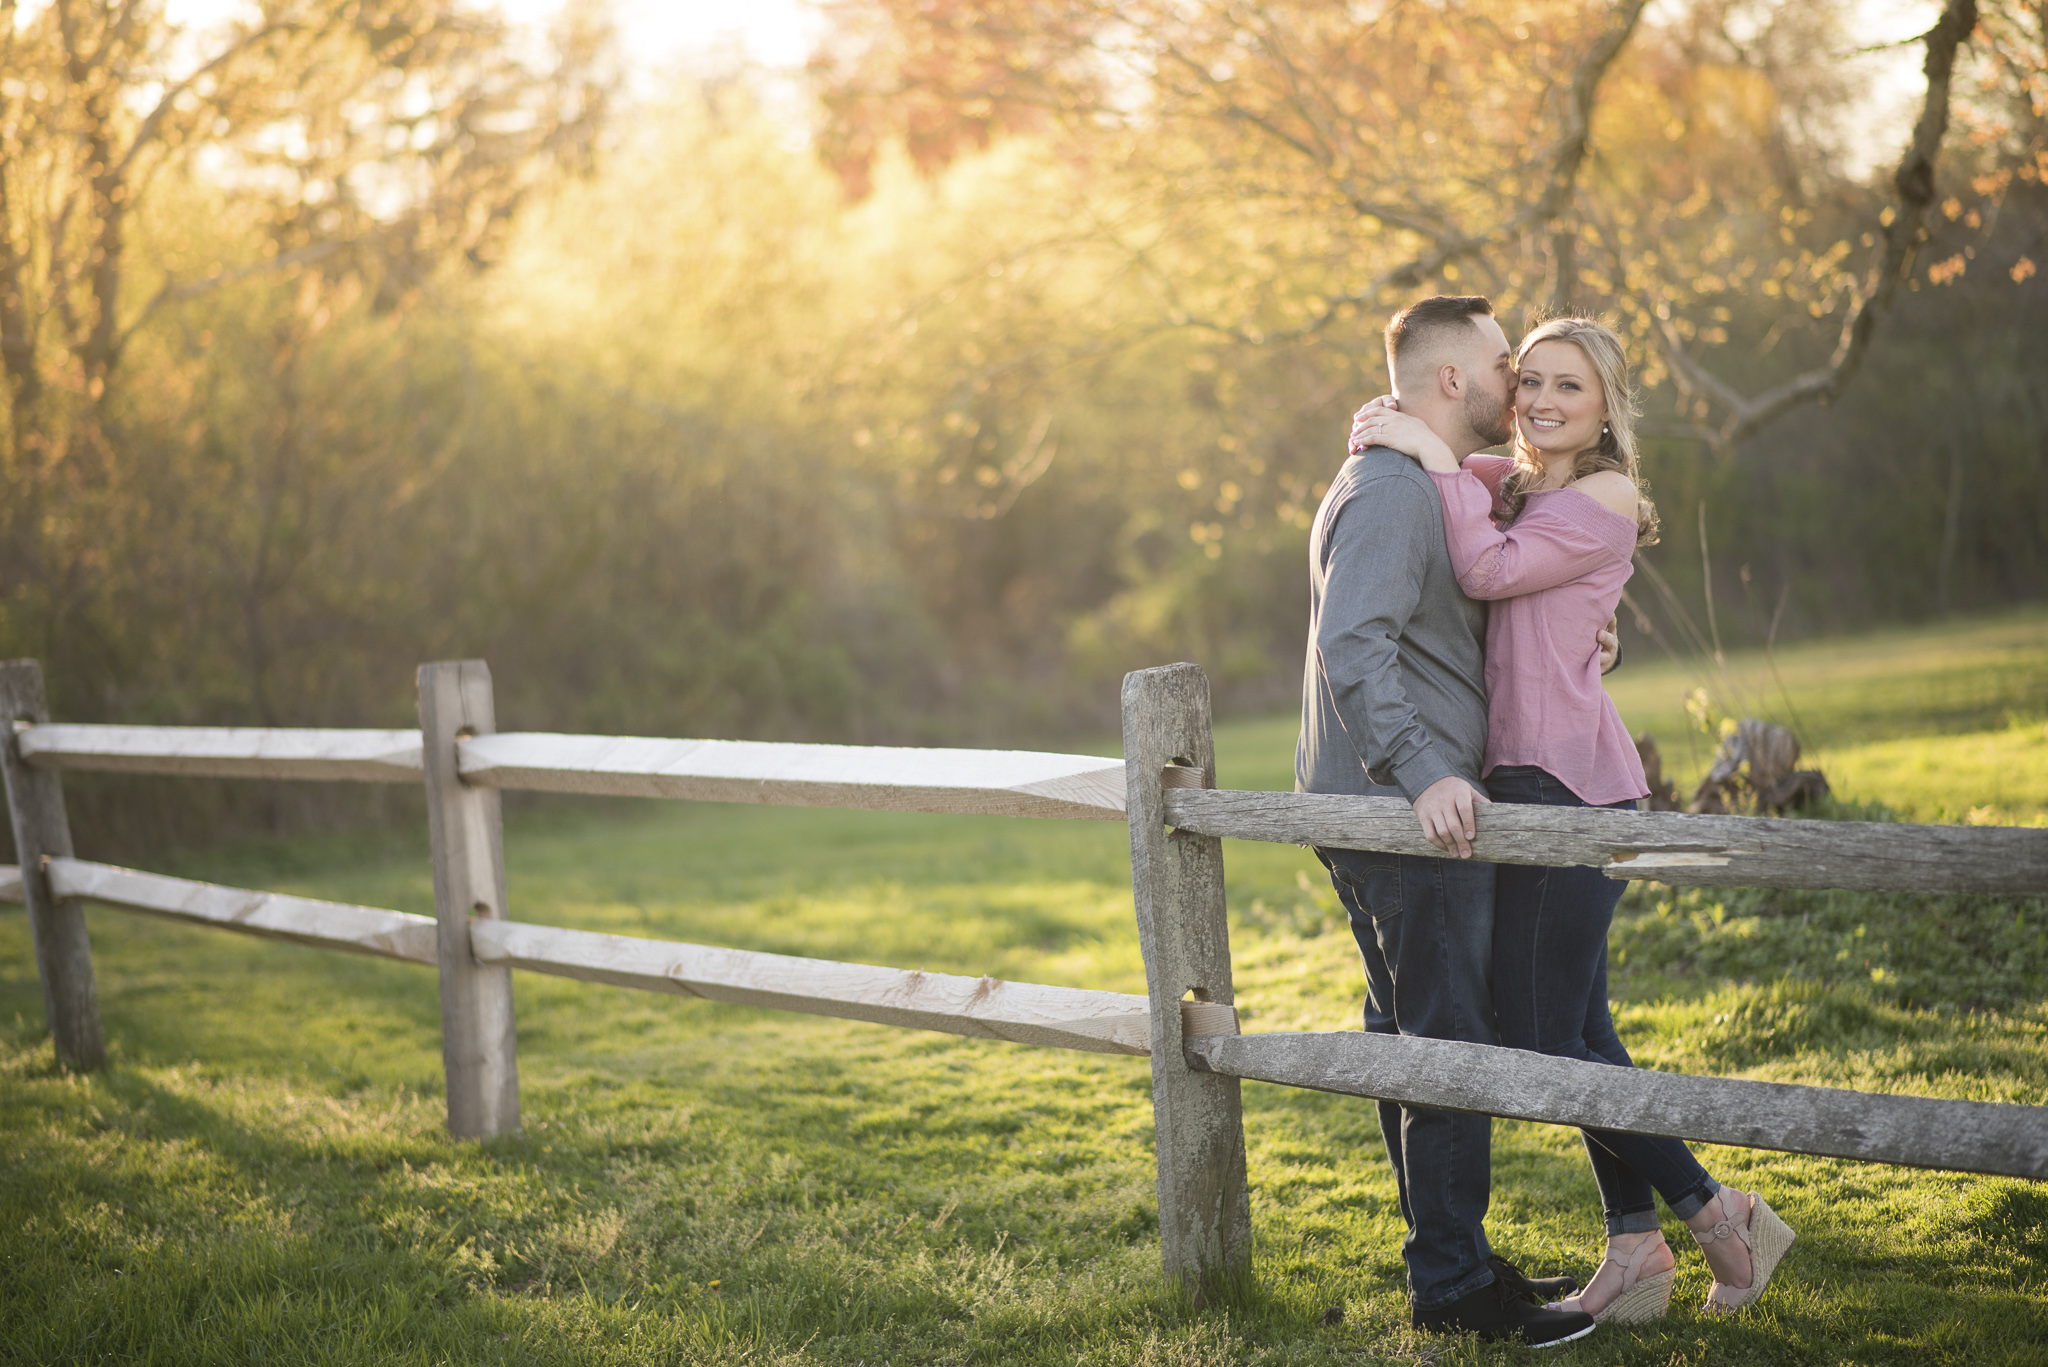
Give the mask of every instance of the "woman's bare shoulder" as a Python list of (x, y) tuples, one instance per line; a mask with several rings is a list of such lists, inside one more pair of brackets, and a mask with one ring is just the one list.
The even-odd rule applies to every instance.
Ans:
[(1636, 484), (1620, 471), (1600, 470), (1579, 478), (1570, 486), (1584, 493), (1609, 510), (1632, 520), (1637, 516), (1639, 495)]

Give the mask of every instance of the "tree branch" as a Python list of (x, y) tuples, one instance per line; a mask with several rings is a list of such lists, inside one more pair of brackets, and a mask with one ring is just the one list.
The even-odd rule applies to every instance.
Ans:
[(157, 292), (120, 334), (115, 346), (116, 355), (125, 348), (128, 342), (161, 307), (200, 296), (247, 278), (319, 262), (363, 240), (358, 237), (319, 240), (264, 260), (223, 270), (199, 279), (181, 283), (168, 276)]
[[(41, 379), (35, 367), (35, 339), (30, 305), (23, 291), (23, 265), (30, 257), (25, 245), (15, 238), (14, 164), (4, 149), (0, 149), (0, 372), (6, 376), (13, 439), (18, 443), (23, 435), (22, 415), (34, 407), (40, 395)], [(0, 69), (11, 67), (15, 46), (16, 0), (0, 0)], [(0, 127), (15, 124), (18, 114), (10, 106), (14, 98), (0, 90)]]
[(1682, 342), (1667, 319), (1659, 318), (1657, 329), (1674, 374), (1684, 392), (1704, 391), (1729, 414), (1715, 430), (1714, 447), (1722, 451), (1806, 402), (1835, 403), (1857, 373), (1880, 323), (1891, 307), (1900, 284), (1911, 272), (1914, 254), (1924, 235), (1924, 216), (1935, 197), (1935, 167), (1948, 122), (1953, 71), (1958, 48), (1976, 29), (1978, 0), (1948, 0), (1939, 21), (1924, 36), (1927, 91), (1911, 142), (1893, 176), (1895, 203), (1889, 208), (1880, 259), (1867, 291), (1850, 313), (1830, 362), (1752, 397), (1743, 395), (1685, 353)]
[(214, 57), (168, 88), (138, 126), (114, 173), (117, 178), (125, 177), (130, 167), (142, 150), (155, 139), (177, 100), (203, 79), (261, 42), (279, 33), (299, 30), (303, 26), (295, 21), (277, 21), (252, 30), (230, 44)]
[[(1315, 317), (1297, 329), (1245, 338), (1265, 342), (1295, 340), (1320, 333), (1351, 307), (1375, 304), (1388, 289), (1417, 286), (1449, 265), (1527, 230), (1547, 226), (1571, 205), (1589, 146), (1591, 122), (1600, 83), (1639, 22), (1648, 0), (1617, 0), (1607, 26), (1578, 62), (1565, 98), (1565, 125), (1546, 157), (1548, 168), (1543, 192), (1513, 216), (1480, 233), (1440, 233), (1417, 257), (1387, 270), (1360, 289), (1329, 299)], [(1188, 320), (1195, 325), (1234, 335), (1242, 335), (1237, 328)]]

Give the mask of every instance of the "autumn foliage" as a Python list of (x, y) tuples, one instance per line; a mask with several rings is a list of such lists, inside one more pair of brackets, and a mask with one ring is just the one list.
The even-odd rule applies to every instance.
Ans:
[[(1727, 634), (1807, 633), (2037, 596), (2048, 565), (2048, 353), (2037, 340), (2048, 306), (2048, 10), (2027, 0), (1927, 5), (1928, 33), (1866, 34), (1847, 0), (1396, 0), (1344, 6), (1301, 0), (835, 0), (799, 106), (742, 71), (622, 105), (604, 26), (573, 8), (546, 41), (454, 0), (272, 0), (219, 30), (182, 30), (146, 3), (0, 0), (0, 412), (0, 654), (42, 657), (62, 716), (176, 722), (405, 725), (416, 662), (477, 654), (493, 661), (506, 725), (666, 734), (908, 741), (1038, 739), (1107, 719), (1123, 669), (1189, 657), (1208, 666), (1225, 707), (1287, 706), (1299, 682), (1306, 521), (1341, 453), (1345, 414), (1384, 385), (1376, 334), (1388, 308), (1434, 290), (1489, 293), (1514, 331), (1539, 309), (1578, 306), (1617, 321), (1649, 386), (1647, 472), (1670, 531), (1639, 577), (1641, 620), (1681, 647), (1672, 605), (1699, 601), (1706, 539)], [(292, 797), (221, 790), (148, 839), (292, 817)]]

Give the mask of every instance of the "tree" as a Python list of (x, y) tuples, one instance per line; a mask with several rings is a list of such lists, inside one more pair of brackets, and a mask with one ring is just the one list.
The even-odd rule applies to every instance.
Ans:
[[(1616, 0), (1601, 8), (1463, 0), (1358, 8), (1280, 0), (1110, 5), (1093, 0), (841, 0), (841, 30), (813, 65), (826, 86), (827, 146), (855, 189), (883, 135), (894, 130), (926, 167), (1004, 132), (1057, 126), (1072, 146), (1153, 181), (1153, 214), (1111, 226), (1159, 288), (1164, 323), (1204, 328), (1254, 346), (1294, 342), (1420, 290), (1481, 287), (1511, 305), (1616, 307), (1662, 355), (1688, 409), (1722, 416), (1689, 429), (1725, 447), (1806, 403), (1836, 401), (1856, 374), (1924, 239), (1963, 51), (1975, 34), (1984, 81), (2040, 105), (2044, 6), (2018, 0), (1981, 9), (1978, 0), (1948, 0), (1922, 38), (1926, 96), (1884, 204), (1852, 192), (1835, 148), (1800, 126), (1831, 117), (1843, 102), (1851, 16), (1844, 5), (1701, 0), (1675, 11), (1646, 39), (1641, 0)], [(1726, 336), (1724, 289), (1769, 282), (1770, 294), (1837, 330), (1828, 360), (1751, 394), (1706, 367), (1687, 344)], [(1193, 255), (1248, 248), (1257, 271), (1196, 270)], [(1873, 260), (1859, 272), (1850, 262), (1860, 233)], [(1731, 235), (1725, 220), (1746, 214), (1757, 222)]]
[[(1521, 286), (1521, 255), (1571, 208), (1604, 78), (1642, 19), (1644, 0), (1623, 0), (1589, 14), (1581, 4), (1391, 3), (1369, 13), (1302, 0), (1225, 0), (1212, 4), (1026, 4), (1013, 0), (866, 0), (836, 7), (844, 28), (814, 63), (831, 117), (823, 142), (857, 190), (872, 150), (889, 130), (911, 141), (920, 165), (932, 165), (1003, 130), (1055, 124), (1079, 154), (1129, 174), (1151, 198), (1151, 214), (1124, 228), (1133, 256), (1159, 287), (1168, 321), (1259, 344), (1300, 340), (1428, 281), (1456, 281), (1467, 264), (1492, 288)], [(1222, 216), (1257, 230), (1266, 279), (1222, 270), (1199, 282), (1188, 229)], [(1204, 247), (1235, 246), (1227, 229)]]
[[(0, 447), (9, 493), (0, 534), (0, 565), (16, 639), (55, 648), (136, 501), (121, 496), (129, 453), (121, 433), (123, 360), (137, 337), (178, 306), (250, 278), (298, 273), (314, 291), (345, 280), (366, 283), (380, 308), (396, 308), (439, 261), (485, 260), (543, 164), (584, 154), (606, 101), (595, 63), (604, 34), (588, 26), (564, 29), (554, 65), (537, 69), (514, 55), (502, 23), (447, 0), (266, 0), (253, 15), (204, 34), (174, 25), (148, 0), (56, 0), (23, 14), (18, 0), (0, 3), (0, 315), (6, 426)], [(139, 279), (133, 245), (167, 186), (198, 181), (218, 221), (187, 237), (196, 259), (160, 252), (153, 276)]]
[[(1680, 290), (1658, 280), (1655, 336), (1661, 341), (1679, 391), (1701, 411), (1721, 411), (1720, 423), (1700, 430), (1715, 447), (1724, 448), (1762, 429), (1804, 403), (1834, 404), (1859, 372), (1878, 329), (1913, 270), (1917, 249), (1927, 238), (1926, 218), (1937, 197), (1937, 166), (1950, 121), (1959, 49), (1978, 27), (1979, 0), (1947, 0), (1937, 21), (1922, 37), (1926, 90), (1908, 147), (1891, 177), (1892, 197), (1873, 226), (1875, 261), (1858, 276), (1836, 266), (1851, 248), (1846, 240), (1838, 242), (1819, 272), (1822, 280), (1841, 279), (1840, 306), (1823, 312), (1841, 314), (1838, 338), (1829, 359), (1755, 394), (1746, 394), (1693, 357), (1673, 318), (1671, 302)], [(1621, 273), (1642, 283), (1656, 272), (1629, 272), (1628, 251), (1622, 249)]]

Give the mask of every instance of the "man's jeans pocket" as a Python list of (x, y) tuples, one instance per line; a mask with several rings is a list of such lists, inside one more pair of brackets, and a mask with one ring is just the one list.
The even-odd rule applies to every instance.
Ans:
[(1353, 922), (1359, 921), (1361, 913), (1376, 926), (1402, 915), (1402, 872), (1398, 855), (1346, 851), (1341, 858), (1325, 858), (1325, 862)]

